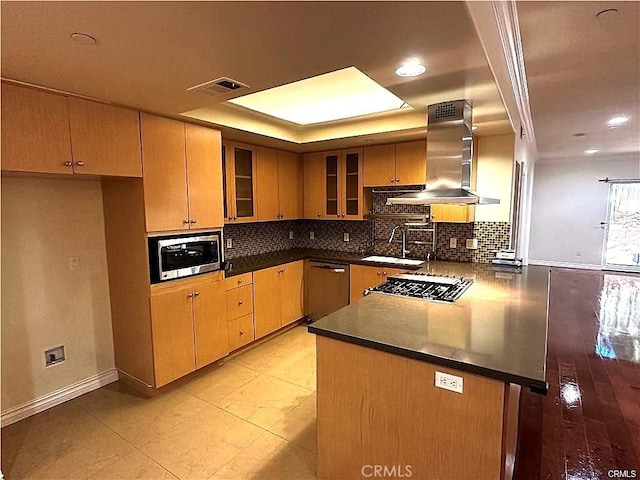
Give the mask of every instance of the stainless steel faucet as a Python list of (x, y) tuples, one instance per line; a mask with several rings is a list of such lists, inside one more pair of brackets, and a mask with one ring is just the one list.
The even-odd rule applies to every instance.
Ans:
[(392, 230), (390, 238), (388, 243), (391, 244), (393, 241), (395, 234), (398, 229), (401, 229), (402, 239), (402, 259), (406, 258), (406, 255), (410, 253), (410, 252), (406, 247), (406, 230), (402, 229), (400, 225), (396, 225)]

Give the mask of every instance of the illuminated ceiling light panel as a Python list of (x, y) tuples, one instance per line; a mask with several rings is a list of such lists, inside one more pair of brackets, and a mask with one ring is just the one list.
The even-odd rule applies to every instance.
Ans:
[(228, 100), (232, 103), (264, 114), (301, 125), (306, 125), (351, 118), (399, 109), (403, 107), (411, 108), (402, 100), (354, 67), (343, 69), (277, 87)]

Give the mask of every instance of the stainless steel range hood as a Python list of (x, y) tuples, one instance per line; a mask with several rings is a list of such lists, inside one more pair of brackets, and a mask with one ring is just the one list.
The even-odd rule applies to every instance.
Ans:
[(427, 174), (425, 190), (401, 195), (387, 200), (387, 205), (420, 205), (443, 204), (477, 205), (488, 204), (500, 204), (499, 199), (485, 197), (470, 191), (471, 187), (472, 159), (472, 144), (471, 123), (472, 111), (470, 105), (465, 100), (457, 100), (428, 106), (427, 165)]

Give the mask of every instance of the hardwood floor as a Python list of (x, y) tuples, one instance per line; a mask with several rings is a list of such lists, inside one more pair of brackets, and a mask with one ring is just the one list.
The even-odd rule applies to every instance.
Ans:
[(560, 479), (575, 480), (612, 478), (611, 469), (636, 470), (636, 478), (640, 477), (640, 276), (604, 272), (551, 269), (547, 366), (548, 395), (544, 397), (523, 389), (520, 407), (520, 433), (515, 480)]

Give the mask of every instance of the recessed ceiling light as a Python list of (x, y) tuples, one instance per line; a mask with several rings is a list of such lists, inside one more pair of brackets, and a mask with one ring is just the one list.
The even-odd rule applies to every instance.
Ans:
[(478, 129), (477, 125), (472, 125), (472, 131), (476, 131)]
[(90, 35), (83, 33), (75, 32), (77, 33), (73, 33), (69, 36), (78, 44), (83, 45), (95, 45), (97, 42), (95, 38)]
[(287, 121), (301, 125), (305, 125), (351, 118), (396, 110), (412, 108), (401, 99), (353, 66), (343, 69), (261, 91), (230, 99), (230, 103)]
[(610, 127), (616, 127), (624, 124), (628, 122), (630, 117), (622, 115), (619, 115), (612, 118), (607, 122)]
[(578, 138), (582, 138), (587, 136), (587, 134), (582, 132), (578, 132), (580, 133), (574, 133), (573, 136), (574, 137)]
[(598, 151), (597, 149), (587, 149), (586, 151), (585, 149), (585, 154), (589, 155), (593, 155), (599, 152)]
[(417, 62), (413, 61), (412, 62), (408, 62), (402, 65), (395, 70), (396, 75), (402, 77), (413, 77), (421, 75), (426, 72), (427, 68), (423, 65)]

